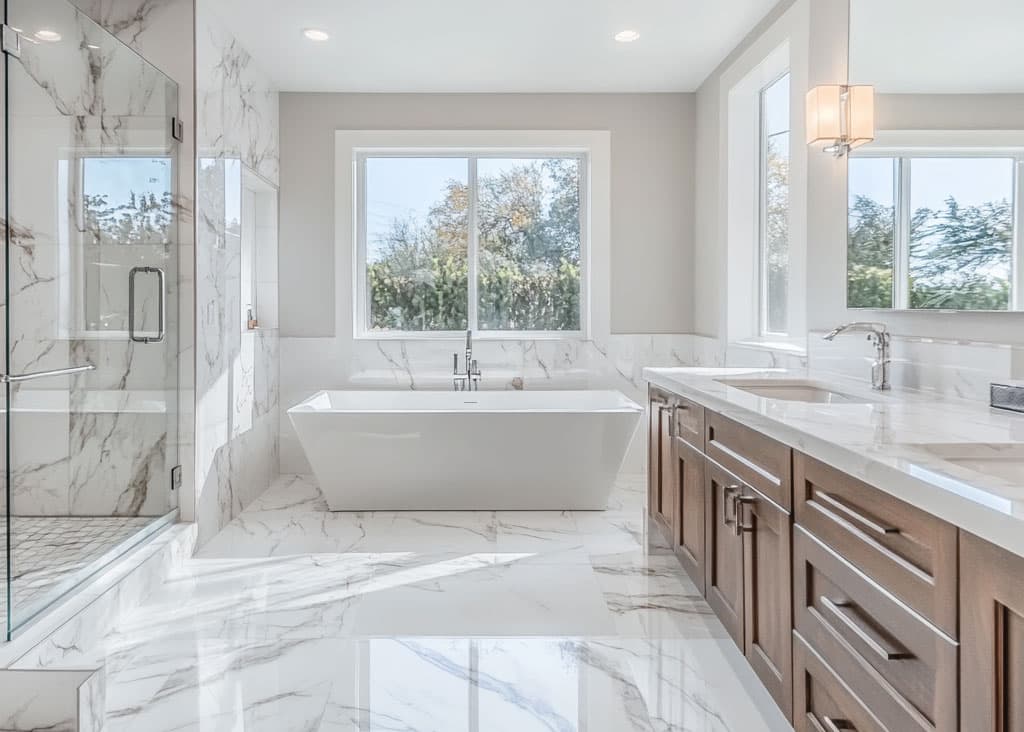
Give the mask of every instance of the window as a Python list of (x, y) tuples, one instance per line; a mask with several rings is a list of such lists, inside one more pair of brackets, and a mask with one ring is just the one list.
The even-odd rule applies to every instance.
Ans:
[[(74, 279), (76, 304), (76, 336), (84, 338), (128, 332), (128, 291), (129, 273), (133, 267), (145, 265), (165, 267), (166, 248), (174, 242), (174, 215), (172, 203), (173, 161), (168, 157), (140, 156), (100, 156), (79, 158), (81, 202), (78, 226), (81, 235), (81, 247), (71, 247), (74, 265), (83, 275)], [(154, 336), (158, 329), (152, 286), (141, 283), (138, 333)]]
[(855, 308), (990, 310), (1015, 310), (1014, 273), (1014, 241), (1022, 236), (1015, 228), (1015, 197), (1018, 162), (1015, 154), (993, 150), (991, 154), (967, 153), (958, 155), (948, 150), (936, 155), (889, 155), (873, 157), (853, 157), (849, 162), (848, 271), (848, 307)]
[(789, 268), (790, 148), (790, 76), (787, 72), (760, 92), (760, 126), (761, 130), (760, 157), (760, 234), (759, 247), (760, 269), (760, 335), (788, 335)]
[(580, 153), (529, 155), (514, 153), (425, 153), (391, 150), (382, 152), (357, 152), (357, 229), (358, 241), (357, 292), (363, 334), (449, 333), (471, 329), (488, 333), (541, 333), (580, 334), (585, 330), (584, 313), (585, 254), (584, 197), (587, 157)]

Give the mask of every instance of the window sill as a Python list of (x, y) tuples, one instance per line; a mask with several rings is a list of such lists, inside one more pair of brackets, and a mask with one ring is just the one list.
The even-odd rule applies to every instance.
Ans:
[[(518, 332), (473, 331), (472, 337), (475, 342), (494, 341), (586, 341), (592, 340), (581, 331), (573, 332)], [(466, 342), (466, 331), (456, 332), (398, 332), (394, 333), (386, 332), (367, 332), (355, 334), (353, 338), (357, 341), (441, 341)]]
[(793, 339), (764, 337), (766, 338), (754, 338), (731, 342), (729, 345), (738, 347), (764, 351), (785, 353), (800, 356), (807, 356), (807, 350), (806, 341), (802, 339), (797, 340)]

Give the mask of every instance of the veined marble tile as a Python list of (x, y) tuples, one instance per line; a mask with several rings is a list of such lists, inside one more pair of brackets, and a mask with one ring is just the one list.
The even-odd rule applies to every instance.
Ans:
[(590, 567), (577, 559), (558, 564), (537, 560), (529, 554), (498, 553), (419, 559), (412, 565), (397, 567), (394, 572), (377, 574), (373, 581), (383, 587), (365, 595), (357, 611), (354, 632), (362, 636), (398, 635), (595, 635), (614, 634), (615, 626)]

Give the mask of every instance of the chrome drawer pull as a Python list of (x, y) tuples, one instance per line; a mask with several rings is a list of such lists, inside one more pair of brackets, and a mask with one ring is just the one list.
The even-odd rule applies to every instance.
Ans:
[(824, 492), (819, 490), (815, 494), (816, 499), (823, 502), (848, 517), (877, 535), (882, 536), (893, 535), (901, 533), (899, 529), (867, 516), (847, 506), (837, 499)]
[(722, 522), (724, 526), (733, 526), (737, 521), (737, 519), (728, 519), (727, 504), (732, 503), (734, 508), (734, 516), (735, 514), (735, 507), (734, 494), (739, 493), (743, 488), (739, 485), (728, 485), (722, 487)]
[(823, 716), (822, 719), (824, 726), (828, 732), (840, 732), (849, 731), (856, 732), (855, 728), (849, 721), (842, 719), (833, 719), (827, 716)]
[(822, 606), (831, 613), (864, 644), (883, 660), (888, 661), (912, 658), (912, 654), (903, 649), (886, 647), (885, 640), (877, 640), (863, 628), (854, 619), (857, 613), (855, 605), (848, 600), (834, 601), (822, 594), (819, 599)]
[(735, 535), (739, 536), (745, 532), (754, 532), (755, 526), (743, 523), (743, 506), (748, 505), (756, 504), (757, 500), (755, 496), (747, 496), (737, 493), (732, 497), (733, 505), (733, 512), (735, 516), (734, 531)]

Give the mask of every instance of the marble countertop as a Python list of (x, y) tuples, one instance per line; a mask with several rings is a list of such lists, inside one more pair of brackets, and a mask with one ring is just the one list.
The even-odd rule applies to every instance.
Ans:
[[(832, 375), (822, 375), (795, 370), (742, 368), (645, 368), (642, 375), (651, 384), (691, 399), (855, 477), (1024, 558), (1024, 466), (1024, 433), (1024, 415), (995, 410), (982, 403), (909, 391), (874, 392), (861, 382)], [(803, 379), (867, 403), (808, 403), (765, 398), (729, 385), (729, 381)], [(978, 472), (976, 458), (997, 469)]]

